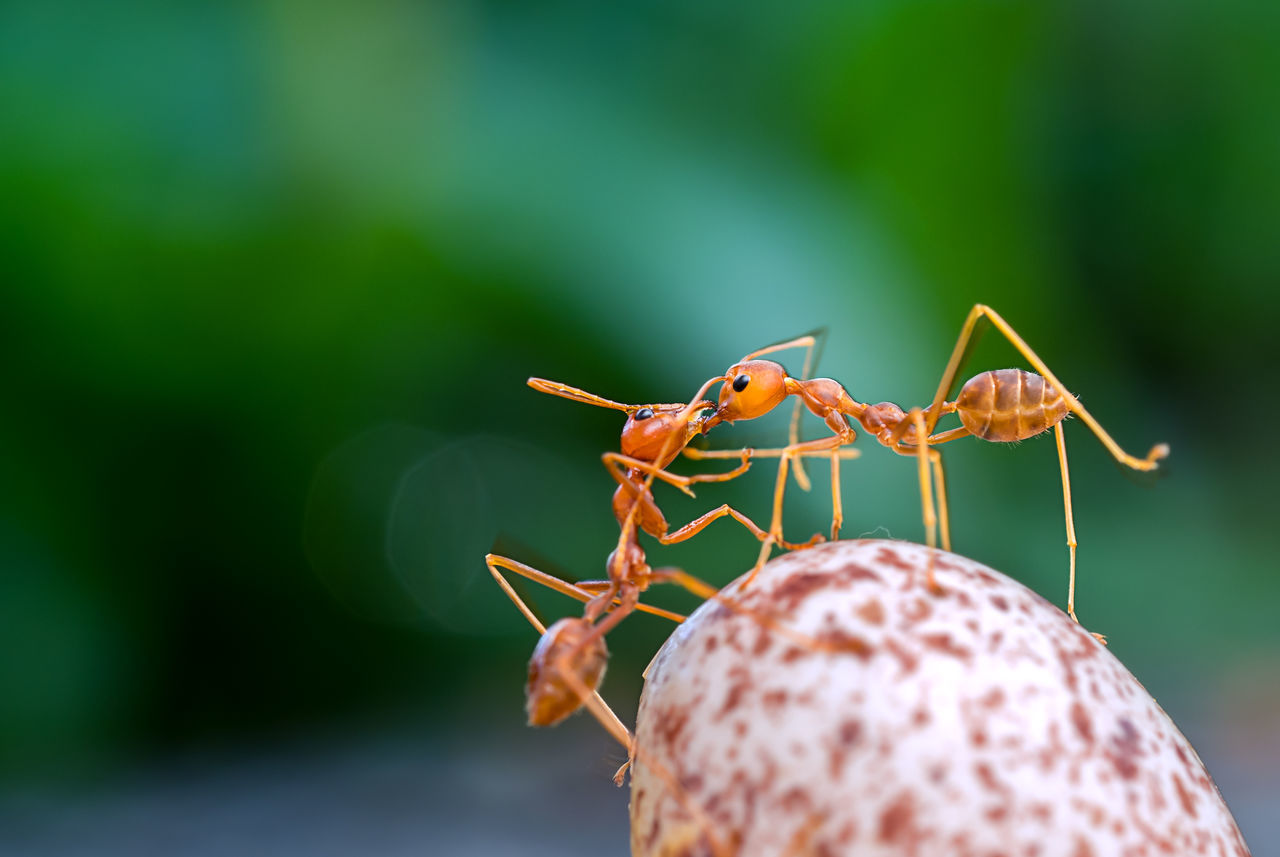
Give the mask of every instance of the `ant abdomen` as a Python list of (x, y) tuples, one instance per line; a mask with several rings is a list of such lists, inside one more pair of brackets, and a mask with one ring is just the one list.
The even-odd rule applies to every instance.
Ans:
[(955, 402), (957, 414), (965, 428), (976, 437), (993, 442), (1010, 442), (1030, 438), (1050, 429), (1065, 418), (1069, 412), (1067, 395), (1057, 389), (1040, 375), (1020, 369), (1004, 369), (985, 372), (966, 382)]
[(608, 659), (608, 651), (602, 635), (593, 634), (593, 624), (584, 618), (566, 617), (550, 626), (539, 641), (530, 660), (526, 688), (526, 710), (529, 724), (535, 726), (555, 725), (577, 710), (586, 696), (597, 689), (604, 675)]

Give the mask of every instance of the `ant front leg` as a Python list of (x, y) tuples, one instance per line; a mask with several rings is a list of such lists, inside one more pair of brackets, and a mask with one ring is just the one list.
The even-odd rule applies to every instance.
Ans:
[[(686, 477), (673, 474), (651, 462), (638, 459), (618, 453), (607, 452), (602, 455), (602, 461), (615, 482), (636, 487), (636, 483), (627, 476), (626, 469), (634, 469), (648, 474), (649, 480), (657, 478), (677, 488), (692, 498), (697, 495), (688, 487), (694, 480), (690, 477)], [(731, 479), (749, 469), (749, 462), (744, 461), (743, 466), (732, 471)]]
[[(1067, 543), (1069, 550), (1069, 579), (1067, 612), (1071, 619), (1081, 625), (1074, 609), (1076, 574), (1076, 561), (1077, 541), (1074, 527), (1069, 476), (1065, 446), (1065, 434), (1060, 421), (1054, 428), (1062, 478)], [(1107, 641), (1105, 635), (1094, 632), (1090, 632), (1097, 640), (1105, 645)]]
[(715, 483), (729, 481), (744, 474), (749, 470), (755, 451), (751, 448), (744, 448), (737, 454), (741, 461), (740, 465), (732, 470), (717, 474), (696, 474), (686, 478), (692, 483)]
[[(832, 540), (836, 540), (843, 519), (840, 498), (839, 461), (854, 459), (860, 456), (860, 450), (842, 445), (831, 449), (829, 439), (819, 439), (782, 448), (748, 449), (755, 458), (778, 458), (782, 460), (794, 459), (798, 462), (804, 458), (821, 456), (831, 459), (833, 502)], [(684, 455), (695, 460), (726, 459), (739, 457), (742, 453), (736, 450), (705, 450), (689, 447), (684, 450)], [(790, 550), (812, 546), (822, 539), (816, 536), (804, 544), (798, 545), (782, 540), (780, 530), (776, 535), (773, 543)], [(785, 490), (785, 476), (779, 481)], [(808, 448), (807, 444), (815, 444), (817, 448)], [(780, 460), (780, 470), (784, 466)]]
[[(926, 532), (926, 544), (932, 548), (937, 548), (938, 515), (936, 511), (930, 477), (930, 470), (936, 456), (938, 461), (934, 471), (941, 473), (940, 454), (929, 448), (925, 419), (921, 408), (912, 408), (891, 428), (881, 432), (878, 439), (899, 454), (914, 456), (917, 460), (923, 519)], [(949, 532), (944, 538), (949, 547)], [(909, 437), (907, 432), (914, 432)]]
[(755, 565), (744, 586), (752, 582), (771, 554), (773, 546), (786, 544), (782, 538), (783, 520), (783, 503), (789, 462), (794, 457), (817, 453), (831, 456), (833, 473), (832, 499), (833, 503), (833, 531), (838, 529), (837, 523), (843, 519), (840, 500), (838, 466), (839, 456), (832, 453), (853, 440), (852, 432), (845, 426), (845, 433), (788, 446), (781, 451), (775, 489), (772, 516), (767, 538), (763, 543)]
[[(920, 408), (912, 408), (893, 426), (884, 430), (877, 436), (879, 441), (900, 455), (916, 457), (922, 505), (922, 513), (928, 547), (936, 549), (939, 518), (946, 522), (948, 518), (945, 507), (940, 453), (929, 447), (924, 414)], [(935, 578), (935, 554), (930, 551), (927, 566), (927, 588), (936, 595), (942, 592)], [(931, 466), (936, 477), (939, 488), (939, 496), (944, 508), (940, 516), (937, 512), (930, 477)], [(943, 523), (943, 538), (945, 549), (950, 550), (949, 524)], [(908, 431), (914, 432), (908, 438)]]
[(998, 314), (988, 306), (976, 303), (967, 317), (927, 414), (926, 425), (930, 433), (943, 413), (943, 403), (956, 381), (963, 362), (979, 336), (978, 324), (982, 321), (990, 323), (1014, 346), (1039, 374), (1065, 397), (1070, 411), (1080, 418), (1118, 462), (1134, 470), (1149, 471), (1158, 468), (1158, 461), (1169, 454), (1169, 446), (1163, 443), (1153, 446), (1145, 458), (1139, 458), (1124, 451), (1057, 378), (1048, 367), (1013, 328)]
[(839, 532), (843, 522), (843, 518), (840, 487), (840, 474), (839, 469), (840, 449), (831, 451), (831, 480), (833, 499), (833, 514), (830, 537), (833, 542), (839, 539)]

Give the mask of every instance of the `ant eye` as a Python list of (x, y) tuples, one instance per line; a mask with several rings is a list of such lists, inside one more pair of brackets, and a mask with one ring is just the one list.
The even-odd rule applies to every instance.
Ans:
[(732, 387), (735, 392), (742, 392), (747, 387), (750, 381), (750, 376), (744, 373), (739, 375), (733, 380)]
[(653, 409), (646, 407), (638, 409), (634, 415), (634, 419), (638, 421), (648, 419), (654, 416)]

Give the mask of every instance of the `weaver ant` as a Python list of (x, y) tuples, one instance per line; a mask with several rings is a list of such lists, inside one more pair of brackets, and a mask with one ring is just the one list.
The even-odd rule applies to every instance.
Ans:
[[(1143, 459), (1127, 454), (1075, 398), (1011, 326), (992, 309), (977, 303), (968, 315), (930, 406), (906, 410), (888, 401), (872, 405), (856, 402), (839, 382), (827, 378), (795, 379), (778, 363), (757, 358), (782, 347), (811, 345), (811, 336), (749, 354), (726, 371), (717, 409), (704, 423), (704, 431), (720, 423), (758, 418), (794, 394), (833, 431), (833, 436), (792, 444), (780, 450), (757, 450), (757, 454), (779, 454), (780, 463), (769, 539), (781, 541), (781, 515), (787, 463), (795, 455), (836, 449), (854, 442), (857, 435), (847, 418), (852, 417), (862, 428), (896, 453), (917, 456), (927, 545), (934, 547), (940, 530), (943, 549), (950, 550), (950, 537), (941, 454), (932, 447), (971, 435), (992, 442), (1015, 442), (1054, 429), (1062, 478), (1070, 572), (1067, 612), (1078, 623), (1074, 608), (1077, 541), (1073, 521), (1069, 478), (1062, 421), (1071, 413), (1081, 419), (1119, 463), (1138, 471), (1153, 471), (1170, 450), (1166, 444), (1156, 444)], [(980, 333), (979, 322), (991, 323), (1023, 356), (1039, 374), (1018, 369), (989, 370), (966, 381), (954, 401), (946, 401), (964, 361)], [(837, 459), (832, 459), (833, 540), (837, 537), (842, 518)], [(956, 413), (962, 426), (933, 434), (940, 416)], [(773, 545), (765, 541), (753, 575), (762, 565)], [(692, 457), (724, 457), (724, 453), (691, 452)], [(935, 586), (930, 568), (929, 587)], [(936, 484), (936, 512), (933, 488)]]
[[(719, 377), (708, 380), (688, 404), (627, 405), (603, 398), (567, 385), (534, 377), (527, 381), (535, 390), (579, 402), (622, 411), (628, 415), (621, 435), (621, 452), (606, 452), (601, 458), (617, 485), (611, 505), (620, 527), (619, 543), (606, 562), (608, 579), (570, 583), (509, 558), (489, 553), (485, 561), (494, 579), (541, 636), (530, 662), (526, 693), (526, 710), (531, 725), (554, 725), (584, 705), (630, 753), (632, 746), (631, 734), (597, 693), (608, 658), (604, 635), (636, 609), (680, 622), (683, 615), (642, 603), (638, 598), (652, 583), (672, 582), (703, 598), (715, 598), (717, 589), (676, 568), (650, 568), (638, 539), (639, 530), (654, 536), (662, 544), (673, 544), (691, 538), (715, 520), (730, 515), (760, 540), (776, 543), (788, 549), (806, 548), (822, 540), (821, 534), (800, 545), (773, 538), (744, 515), (725, 503), (672, 532), (653, 497), (651, 487), (656, 478), (693, 495), (691, 484), (729, 481), (748, 471), (754, 451), (746, 448), (735, 454), (742, 462), (727, 473), (678, 476), (664, 469), (704, 430), (716, 404), (703, 398), (711, 386), (726, 379)], [(545, 628), (498, 569), (505, 569), (586, 603), (582, 617), (567, 617)], [(853, 457), (857, 451), (844, 449), (842, 457)]]

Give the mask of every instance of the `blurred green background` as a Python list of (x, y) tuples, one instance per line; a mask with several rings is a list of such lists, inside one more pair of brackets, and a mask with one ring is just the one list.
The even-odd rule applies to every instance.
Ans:
[[(536, 637), (489, 579), (481, 558), (491, 548), (569, 578), (599, 577), (616, 534), (600, 452), (617, 447), (620, 415), (535, 394), (523, 381), (539, 374), (627, 402), (680, 401), (746, 351), (826, 325), (821, 367), (863, 401), (926, 404), (971, 304), (997, 307), (1130, 452), (1166, 440), (1174, 452), (1161, 479), (1131, 479), (1078, 423), (1068, 426), (1080, 559), (1079, 613), (1157, 697), (1201, 751), (1258, 854), (1280, 846), (1280, 738), (1280, 583), (1274, 501), (1280, 198), (1280, 6), (1258, 3), (1059, 2), (677, 3), (280, 3), (7, 3), (0, 12), (0, 357), (6, 378), (0, 454), (0, 853), (624, 854), (626, 796), (607, 781), (621, 754), (586, 717), (542, 733), (523, 727), (523, 666)], [(1066, 562), (1056, 456), (1047, 436), (1012, 447), (964, 441), (946, 449), (955, 547), (1065, 602)], [(913, 465), (864, 440), (843, 481), (847, 534), (922, 538)], [(721, 522), (689, 544), (649, 554), (721, 585), (750, 566), (756, 543), (735, 525)], [(618, 629), (606, 695), (631, 719), (644, 666), (670, 628), (644, 616)], [(658, 496), (673, 524), (727, 501), (766, 519), (771, 465), (733, 484)], [(792, 489), (786, 530), (797, 536), (826, 528), (830, 492), (819, 467), (812, 498)], [(767, 420), (716, 431), (713, 445), (776, 444), (785, 422)], [(969, 373), (1022, 362), (992, 333)], [(573, 603), (524, 587), (549, 619), (574, 611)], [(680, 593), (653, 592), (652, 600), (687, 609)]]

